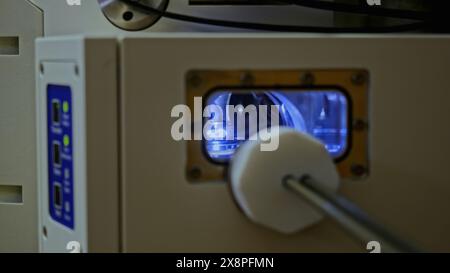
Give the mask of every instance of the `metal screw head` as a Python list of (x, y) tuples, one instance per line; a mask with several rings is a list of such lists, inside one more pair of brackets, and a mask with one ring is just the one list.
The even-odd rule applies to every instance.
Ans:
[(301, 79), (301, 84), (306, 85), (314, 85), (315, 81), (315, 79), (314, 75), (310, 72), (307, 72), (302, 75), (300, 81)]
[(48, 235), (48, 234), (46, 226), (43, 226), (42, 231), (44, 239), (47, 239)]
[(241, 80), (241, 84), (244, 85), (253, 85), (255, 81), (254, 76), (250, 73), (244, 73), (243, 75), (242, 73)]
[(198, 179), (202, 176), (202, 172), (200, 168), (198, 167), (192, 167), (192, 168), (188, 170), (188, 177), (191, 179)]
[(368, 171), (366, 167), (362, 165), (358, 164), (353, 164), (351, 167), (351, 173), (352, 173), (354, 177), (360, 178), (365, 176), (366, 174), (367, 176)]
[(189, 86), (195, 88), (201, 85), (202, 81), (201, 77), (196, 73), (190, 73), (188, 76), (187, 82)]
[(361, 72), (353, 74), (351, 80), (354, 85), (361, 85), (365, 83), (367, 79), (365, 73)]
[(356, 119), (353, 123), (353, 129), (356, 131), (363, 131), (367, 129), (368, 127), (368, 126), (367, 122), (361, 119)]

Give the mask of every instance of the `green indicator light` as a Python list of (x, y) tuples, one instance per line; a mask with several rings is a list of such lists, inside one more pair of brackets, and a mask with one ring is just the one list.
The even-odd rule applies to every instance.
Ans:
[(64, 113), (68, 113), (69, 109), (69, 105), (67, 101), (64, 101), (63, 104), (63, 111)]
[(64, 147), (65, 145), (66, 147), (69, 146), (70, 142), (70, 139), (68, 135), (64, 135), (63, 140)]

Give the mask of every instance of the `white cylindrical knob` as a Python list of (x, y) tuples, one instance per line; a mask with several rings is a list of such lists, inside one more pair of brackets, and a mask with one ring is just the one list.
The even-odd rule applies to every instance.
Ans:
[(299, 178), (307, 175), (312, 177), (321, 184), (322, 188), (332, 191), (337, 191), (339, 184), (339, 177), (333, 160), (323, 144), (312, 137), (289, 128), (281, 127), (272, 129), (269, 134), (273, 141), (278, 143), (278, 148), (273, 151), (261, 151), (262, 141), (248, 141), (240, 147), (232, 159), (230, 169), (230, 181), (233, 194), (237, 202), (247, 216), (256, 223), (283, 233), (294, 233), (322, 220), (323, 215), (304, 200), (295, 195), (284, 187), (282, 182), (285, 177), (290, 175)]

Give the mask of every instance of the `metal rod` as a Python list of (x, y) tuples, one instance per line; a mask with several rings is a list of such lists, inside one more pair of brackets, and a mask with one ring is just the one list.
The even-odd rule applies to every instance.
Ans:
[(287, 176), (283, 181), (284, 186), (291, 191), (299, 195), (320, 211), (329, 216), (334, 220), (342, 227), (358, 239), (366, 243), (370, 241), (376, 241), (380, 243), (383, 252), (421, 252), (394, 235), (381, 225), (372, 219), (361, 209), (345, 198), (335, 193), (321, 189), (320, 184), (316, 182), (313, 178), (307, 176), (297, 179), (291, 176)]

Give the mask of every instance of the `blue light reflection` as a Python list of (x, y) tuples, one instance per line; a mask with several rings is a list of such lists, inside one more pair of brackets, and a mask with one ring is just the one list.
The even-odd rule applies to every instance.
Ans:
[[(206, 105), (216, 105), (223, 109), (223, 121), (214, 122), (212, 126), (206, 131), (208, 138), (205, 142), (205, 150), (210, 158), (218, 162), (225, 162), (229, 161), (236, 149), (254, 133), (250, 130), (247, 115), (245, 122), (245, 128), (237, 128), (236, 121), (236, 115), (232, 116), (227, 113), (227, 105), (241, 105), (245, 107), (252, 105), (256, 106), (265, 105), (269, 107), (274, 104), (279, 106), (279, 125), (290, 127), (313, 136), (322, 142), (333, 158), (338, 158), (344, 154), (348, 146), (347, 140), (348, 130), (348, 102), (346, 96), (341, 92), (336, 90), (324, 91), (291, 90), (285, 91), (232, 91), (220, 90), (209, 96)], [(228, 136), (226, 128), (231, 122), (235, 124), (232, 137)], [(245, 134), (245, 139), (237, 140), (238, 133)], [(253, 128), (258, 131), (264, 128), (258, 124)], [(211, 115), (206, 121), (212, 121), (215, 116)], [(269, 116), (266, 128), (271, 127)]]

